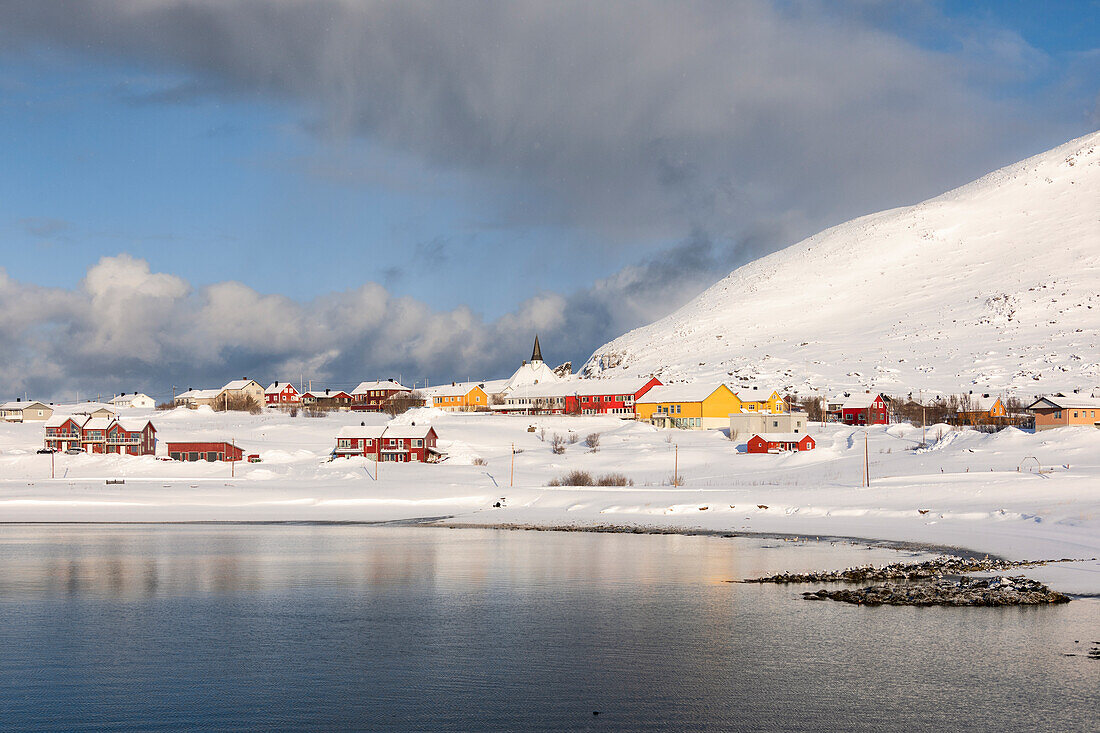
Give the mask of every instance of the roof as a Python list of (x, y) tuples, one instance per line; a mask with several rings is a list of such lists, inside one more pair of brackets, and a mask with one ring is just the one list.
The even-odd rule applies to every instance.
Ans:
[(223, 386), (221, 390), (217, 391), (224, 391), (228, 390), (233, 391), (243, 389), (250, 384), (255, 383), (259, 386), (253, 379), (249, 379), (245, 379), (233, 380)]
[(679, 402), (701, 402), (722, 387), (727, 385), (710, 383), (692, 383), (683, 384), (656, 386), (647, 391), (637, 402), (641, 404), (649, 404)]
[(270, 394), (277, 394), (281, 392), (289, 386), (297, 392), (297, 390), (291, 382), (273, 382), (265, 391), (265, 395)]
[(193, 389), (182, 393), (176, 397), (177, 400), (182, 399), (212, 399), (218, 396), (222, 390), (214, 389)]
[(997, 396), (988, 397), (984, 396), (970, 395), (969, 400), (970, 406), (969, 410), (964, 410), (960, 409), (961, 412), (972, 411), (981, 411), (985, 412), (991, 410), (1000, 398)]
[(351, 398), (351, 395), (346, 391), (328, 388), (328, 390), (322, 389), (309, 390), (300, 394), (303, 397), (310, 397), (320, 399), (324, 399), (339, 398), (341, 395), (346, 398)]
[(842, 409), (866, 409), (871, 407), (873, 403), (880, 395), (877, 393), (858, 393), (850, 396), (845, 399), (842, 405)]
[(426, 396), (463, 396), (467, 394), (475, 388), (482, 388), (484, 392), (483, 382), (460, 382), (448, 385), (427, 388), (423, 391)]
[(734, 390), (738, 396), (742, 401), (751, 402), (764, 402), (770, 400), (773, 395), (781, 397), (777, 390), (767, 390), (756, 388), (750, 388), (746, 389)]
[(432, 425), (426, 425), (414, 426), (412, 425), (400, 425), (387, 428), (383, 436), (385, 438), (391, 438), (418, 439), (426, 437), (428, 432), (432, 430)]
[(49, 407), (43, 403), (36, 401), (11, 401), (6, 403), (0, 404), (0, 410), (20, 410), (38, 406), (37, 409)]
[(88, 430), (106, 430), (112, 424), (113, 420), (105, 417), (94, 417), (96, 418), (91, 418), (83, 425), (83, 429)]
[(807, 433), (757, 433), (752, 437), (758, 437), (768, 442), (799, 442), (804, 438), (809, 437)]
[(384, 390), (411, 391), (409, 388), (394, 380), (387, 380), (383, 381), (363, 381), (351, 391), (353, 395), (363, 394), (372, 390)]
[(337, 438), (360, 438), (375, 439), (381, 437), (387, 426), (372, 425), (370, 426), (344, 426), (337, 434)]
[(91, 419), (85, 415), (59, 415), (55, 414), (45, 422), (44, 427), (59, 427), (71, 419), (75, 421), (77, 424), (82, 425)]
[(1040, 398), (1025, 408), (1030, 410), (1039, 407), (1041, 408), (1040, 403), (1046, 402), (1052, 407), (1058, 409), (1100, 409), (1100, 398), (1086, 397), (1075, 395), (1069, 397), (1049, 396)]
[(142, 432), (147, 426), (151, 424), (151, 421), (147, 420), (124, 419), (115, 421), (122, 429), (128, 432)]

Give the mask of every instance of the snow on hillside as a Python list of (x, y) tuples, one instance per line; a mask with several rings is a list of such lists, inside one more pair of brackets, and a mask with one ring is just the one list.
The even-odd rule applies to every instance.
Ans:
[(968, 390), (1029, 396), (1039, 392), (1100, 387), (1100, 131), (995, 172), (958, 189), (919, 204), (862, 217), (830, 229), (738, 269), (670, 316), (625, 334), (597, 350), (582, 370), (588, 377), (655, 374), (666, 379), (725, 380), (736, 386), (756, 383), (805, 393), (811, 390), (874, 389), (899, 395), (920, 389), (951, 393)]

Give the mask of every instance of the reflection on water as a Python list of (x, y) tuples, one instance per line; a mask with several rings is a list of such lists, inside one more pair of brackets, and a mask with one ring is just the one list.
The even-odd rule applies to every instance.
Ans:
[(683, 729), (1096, 729), (1100, 664), (1084, 657), (1100, 626), (1100, 603), (1089, 600), (1043, 609), (871, 609), (801, 600), (798, 588), (728, 584), (725, 580), (774, 572), (897, 560), (898, 552), (856, 546), (721, 538), (339, 526), (128, 526), (7, 525), (0, 535), (0, 729), (312, 728)]

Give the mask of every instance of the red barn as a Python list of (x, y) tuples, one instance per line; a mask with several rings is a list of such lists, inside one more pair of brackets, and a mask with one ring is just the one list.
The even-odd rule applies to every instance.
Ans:
[(292, 383), (276, 381), (265, 390), (265, 402), (267, 407), (292, 407), (299, 406), (301, 401), (299, 392)]
[(755, 435), (747, 441), (747, 453), (775, 453), (791, 451), (805, 451), (812, 450), (817, 446), (811, 435), (795, 433), (764, 433)]
[(230, 442), (167, 442), (167, 451), (171, 459), (190, 462), (205, 461), (213, 462), (218, 461), (241, 461), (243, 457), (243, 450)]
[(366, 381), (359, 384), (352, 392), (352, 403), (351, 410), (356, 411), (382, 411), (388, 401), (396, 395), (409, 394), (412, 390), (393, 380), (384, 381)]
[(889, 423), (889, 399), (881, 394), (871, 394), (870, 392), (848, 396), (840, 407), (841, 420), (844, 424), (857, 426), (887, 424)]

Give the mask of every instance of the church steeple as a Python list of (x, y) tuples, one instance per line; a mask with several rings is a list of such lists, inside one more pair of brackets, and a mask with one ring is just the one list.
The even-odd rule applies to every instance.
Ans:
[(540, 347), (539, 340), (536, 333), (535, 337), (533, 350), (531, 358), (531, 362), (542, 362), (543, 360)]

